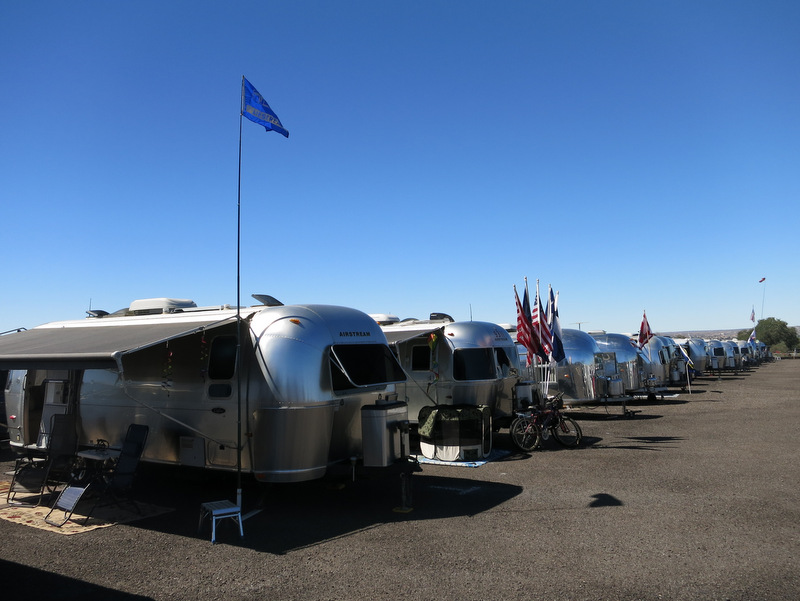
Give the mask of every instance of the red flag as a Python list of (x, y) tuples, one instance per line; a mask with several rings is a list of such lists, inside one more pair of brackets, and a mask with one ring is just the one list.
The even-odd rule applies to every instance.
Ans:
[(646, 317), (646, 310), (643, 314), (643, 319), (640, 327), (638, 339), (638, 344), (639, 348), (643, 348), (643, 347), (653, 336), (653, 334), (648, 321)]
[(759, 284), (760, 283), (764, 282), (766, 278), (764, 277), (763, 277), (759, 280)]

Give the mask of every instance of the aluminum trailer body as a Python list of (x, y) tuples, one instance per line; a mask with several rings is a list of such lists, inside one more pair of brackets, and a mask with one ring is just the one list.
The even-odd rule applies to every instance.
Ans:
[(540, 367), (539, 380), (543, 387), (547, 386), (546, 395), (551, 396), (562, 392), (564, 404), (573, 406), (611, 401), (625, 402), (626, 398), (623, 382), (618, 372), (616, 352), (610, 350), (602, 351), (595, 340), (588, 332), (572, 329), (562, 329), (562, 341), (565, 357), (553, 367), (545, 365)]
[(685, 341), (684, 346), (693, 364), (693, 368), (696, 373), (703, 373), (708, 370), (710, 363), (710, 358), (706, 344), (704, 340), (700, 338), (690, 338)]
[(591, 333), (601, 352), (615, 352), (618, 371), (627, 394), (635, 394), (643, 392), (647, 389), (647, 371), (646, 360), (641, 354), (636, 346), (627, 335), (618, 333)]
[(755, 344), (749, 341), (736, 341), (736, 343), (739, 348), (743, 367), (752, 367), (757, 364)]
[(742, 367), (742, 363), (739, 348), (735, 341), (726, 340), (722, 341), (722, 345), (725, 350), (726, 356), (726, 368), (736, 371), (740, 370)]
[(710, 369), (713, 371), (720, 371), (726, 368), (726, 351), (721, 341), (714, 339), (708, 339), (706, 342), (710, 360)]
[(324, 305), (264, 306), (241, 308), (241, 345), (237, 361), (237, 311), (228, 307), (198, 308), (190, 301), (146, 298), (115, 314), (81, 320), (52, 323), (0, 338), (0, 369), (11, 369), (6, 387), (6, 411), (12, 448), (41, 447), (53, 413), (75, 413), (80, 445), (91, 445), (103, 440), (119, 446), (129, 423), (145, 424), (151, 428), (142, 460), (228, 471), (240, 468), (265, 482), (293, 482), (323, 477), (329, 464), (361, 454), (360, 408), (393, 391), (394, 383), (406, 380), (378, 325), (365, 314), (354, 309)]
[(662, 380), (663, 384), (667, 386), (674, 385), (684, 386), (686, 382), (686, 363), (681, 352), (672, 338), (663, 336), (653, 336), (644, 347), (645, 354), (652, 360), (652, 366)]
[(520, 379), (520, 366), (517, 346), (508, 332), (500, 325), (480, 321), (456, 322), (446, 317), (438, 320), (435, 313), (430, 320), (381, 321), (381, 328), (407, 376), (407, 380), (396, 385), (398, 400), (408, 403), (408, 415), (410, 423), (417, 423), (420, 410), (425, 406), (440, 405), (470, 405), (490, 407), (493, 419), (497, 425), (509, 422), (513, 414), (514, 390)]

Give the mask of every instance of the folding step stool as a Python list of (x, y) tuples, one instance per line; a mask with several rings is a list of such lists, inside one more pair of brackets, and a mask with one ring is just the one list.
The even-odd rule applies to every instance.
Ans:
[(235, 520), (238, 524), (240, 533), (240, 537), (243, 537), (243, 530), (241, 514), (241, 508), (234, 503), (228, 500), (217, 501), (202, 503), (198, 528), (198, 533), (201, 529), (204, 521), (206, 517), (210, 517), (212, 522), (212, 527), (211, 542), (215, 544), (216, 526), (218, 520), (229, 518)]

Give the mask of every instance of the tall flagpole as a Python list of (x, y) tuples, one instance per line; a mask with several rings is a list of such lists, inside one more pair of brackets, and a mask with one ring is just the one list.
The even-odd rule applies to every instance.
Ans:
[(236, 504), (241, 510), (242, 504), (241, 461), (242, 448), (241, 417), (241, 371), (242, 367), (241, 354), (241, 320), (240, 283), (241, 277), (240, 273), (241, 241), (241, 178), (242, 156), (242, 120), (244, 109), (244, 85), (245, 79), (242, 75), (242, 84), (240, 106), (239, 131), (238, 166), (237, 205), (237, 214), (236, 285), (236, 295), (237, 353), (236, 357), (237, 385), (237, 479)]
[[(242, 123), (245, 116), (250, 120), (263, 126), (268, 131), (275, 131), (288, 138), (289, 132), (284, 129), (277, 116), (257, 90), (242, 75), (242, 84), (239, 126), (239, 154), (238, 177), (237, 210), (237, 288), (236, 298), (237, 340), (237, 357), (236, 361), (237, 369), (237, 505), (241, 508), (242, 485), (241, 481), (242, 461), (241, 457), (243, 448), (242, 439), (242, 352), (241, 354), (243, 324), (241, 314), (241, 183), (242, 157)], [(244, 114), (247, 107), (247, 115)]]

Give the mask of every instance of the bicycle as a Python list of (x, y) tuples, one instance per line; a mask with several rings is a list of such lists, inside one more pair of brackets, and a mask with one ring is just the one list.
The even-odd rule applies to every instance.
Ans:
[(582, 430), (576, 421), (570, 417), (563, 414), (561, 410), (563, 408), (562, 393), (546, 403), (544, 408), (534, 408), (517, 412), (517, 416), (510, 425), (510, 436), (513, 444), (519, 449), (525, 452), (529, 452), (540, 447), (543, 440), (549, 439), (550, 435), (561, 445), (568, 448), (578, 446), (582, 438)]

